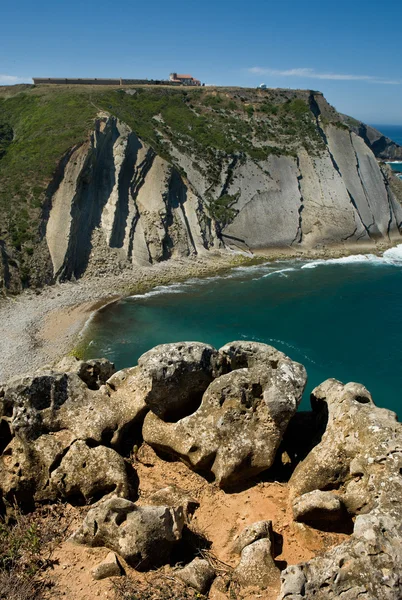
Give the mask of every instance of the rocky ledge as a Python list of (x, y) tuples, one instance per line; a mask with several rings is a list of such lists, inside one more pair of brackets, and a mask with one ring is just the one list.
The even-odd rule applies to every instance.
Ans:
[[(329, 379), (315, 389), (311, 397), (311, 412), (296, 412), (306, 384), (306, 369), (271, 346), (243, 341), (230, 343), (218, 350), (209, 345), (193, 342), (161, 345), (142, 355), (135, 367), (116, 372), (108, 360), (78, 361), (69, 357), (55, 367), (42, 369), (31, 376), (12, 380), (0, 386), (0, 484), (2, 512), (9, 517), (17, 505), (28, 512), (40, 504), (61, 501), (77, 506), (93, 505), (70, 541), (92, 547), (105, 547), (112, 551), (93, 573), (95, 579), (122, 574), (126, 568), (142, 571), (170, 564), (174, 576), (201, 594), (228, 594), (233, 584), (241, 597), (252, 597), (265, 588), (265, 597), (291, 600), (352, 598), (398, 600), (402, 593), (402, 428), (393, 412), (376, 407), (368, 391), (362, 385)], [(136, 459), (141, 446), (151, 447), (165, 461), (167, 474), (173, 461), (179, 461), (211, 483), (205, 485), (229, 498), (233, 493), (258, 486), (264, 481), (282, 478), (289, 491), (289, 513), (295, 526), (307, 533), (313, 531), (342, 533), (341, 542), (304, 562), (283, 564), (277, 558), (278, 525), (268, 512), (232, 537), (227, 553), (234, 564), (226, 581), (206, 552), (186, 553), (189, 537), (198, 535), (193, 525), (199, 504), (186, 489), (169, 486), (147, 495), (145, 504), (139, 493)]]

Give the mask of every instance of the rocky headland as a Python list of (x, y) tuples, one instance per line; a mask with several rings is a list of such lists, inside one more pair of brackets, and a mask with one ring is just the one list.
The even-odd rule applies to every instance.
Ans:
[(41, 86), (0, 87), (0, 279), (3, 290), (13, 291), (104, 274), (112, 275), (171, 260), (204, 256), (214, 252), (243, 251), (254, 254), (274, 251), (309, 252), (321, 248), (343, 247), (345, 252), (354, 245), (375, 248), (377, 243), (391, 243), (400, 240), (402, 183), (382, 161), (402, 150), (396, 145), (377, 146), (371, 132), (338, 113), (319, 92), (308, 90), (254, 90), (237, 88), (171, 89), (160, 87), (120, 87), (116, 89), (86, 86)]
[(393, 412), (376, 407), (367, 389), (356, 383), (344, 384), (329, 378), (311, 393), (311, 412), (296, 412), (308, 377), (304, 367), (269, 345), (242, 341), (230, 343), (218, 350), (206, 344), (186, 342), (159, 346), (142, 355), (137, 366), (117, 372), (108, 360), (81, 361), (70, 357), (51, 367), (43, 366), (29, 376), (13, 378), (0, 386), (1, 441), (0, 478), (2, 513), (12, 521), (22, 511), (35, 513), (53, 505), (53, 517), (68, 525), (40, 576), (50, 588), (42, 589), (43, 597), (91, 598), (104, 592), (109, 598), (148, 598), (207, 597), (212, 599), (261, 597), (282, 600), (354, 598), (398, 600), (402, 593), (401, 495), (402, 491), (402, 429)]

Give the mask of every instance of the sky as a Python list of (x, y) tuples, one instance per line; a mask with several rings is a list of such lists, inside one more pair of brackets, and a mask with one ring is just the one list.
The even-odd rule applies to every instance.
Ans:
[(320, 90), (339, 111), (371, 124), (389, 124), (402, 125), (402, 60), (400, 43), (402, 36), (402, 0), (389, 0), (385, 3), (371, 0), (187, 0), (127, 0), (123, 2), (116, 0), (35, 0), (0, 0), (0, 85), (31, 81), (32, 77), (83, 77), (168, 78), (170, 72), (189, 73), (207, 84), (254, 87), (264, 82), (268, 87), (306, 88)]

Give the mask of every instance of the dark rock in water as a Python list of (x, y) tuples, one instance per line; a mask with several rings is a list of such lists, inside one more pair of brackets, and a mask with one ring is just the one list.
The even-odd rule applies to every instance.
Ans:
[(344, 115), (345, 121), (352, 131), (361, 137), (372, 151), (376, 157), (385, 160), (402, 160), (402, 147), (376, 129), (362, 122), (356, 121), (356, 120)]
[(167, 423), (152, 412), (146, 416), (143, 428), (143, 439), (156, 449), (176, 455), (194, 469), (213, 474), (217, 483), (223, 487), (242, 481), (267, 469), (272, 465), (284, 432), (301, 399), (306, 380), (305, 368), (266, 344), (236, 342), (222, 348), (218, 353), (237, 369), (214, 379), (203, 395), (201, 405), (195, 413), (174, 423)]
[(72, 541), (94, 547), (99, 546), (106, 546), (120, 555), (133, 567), (140, 571), (166, 564), (175, 545), (180, 540), (184, 523), (183, 510), (164, 506), (137, 506), (133, 503), (122, 498), (115, 497), (100, 503), (97, 507), (90, 510), (82, 525), (71, 537)]

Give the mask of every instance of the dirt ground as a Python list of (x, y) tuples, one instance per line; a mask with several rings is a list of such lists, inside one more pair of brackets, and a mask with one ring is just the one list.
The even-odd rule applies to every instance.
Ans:
[[(276, 564), (281, 570), (290, 565), (307, 560), (342, 542), (348, 536), (338, 533), (327, 533), (293, 522), (288, 503), (289, 491), (287, 484), (273, 481), (251, 481), (248, 487), (228, 493), (220, 489), (189, 469), (181, 461), (169, 462), (161, 458), (148, 445), (142, 444), (133, 463), (139, 479), (138, 504), (146, 505), (150, 494), (171, 484), (189, 493), (199, 504), (191, 520), (190, 528), (211, 543), (206, 555), (218, 566), (219, 572), (229, 578), (231, 569), (238, 563), (239, 557), (231, 552), (232, 545), (236, 537), (246, 526), (261, 520), (272, 520), (274, 534), (274, 556)], [(116, 600), (124, 599), (141, 600), (145, 598), (177, 599), (176, 595), (170, 596), (167, 589), (163, 592), (153, 591), (153, 595), (143, 594), (140, 590), (162, 577), (162, 581), (174, 581), (174, 564), (156, 572), (139, 573), (122, 562), (127, 575), (132, 581), (132, 589), (139, 591), (132, 595), (124, 595), (115, 588), (116, 581), (124, 578), (94, 580), (91, 572), (109, 553), (108, 548), (90, 548), (72, 543), (67, 539), (81, 523), (89, 507), (76, 508), (66, 505), (60, 517), (60, 528), (65, 529), (64, 540), (56, 546), (52, 554), (52, 566), (45, 571), (44, 578), (52, 583), (47, 593), (47, 598), (67, 598), (71, 600), (90, 600), (97, 598)], [(247, 593), (236, 591), (235, 598), (249, 599), (262, 597), (266, 600), (275, 599), (279, 591), (279, 578), (276, 587), (268, 590), (251, 590)], [(226, 577), (219, 577), (213, 585), (209, 594), (210, 600), (222, 600), (235, 597), (233, 591), (223, 591), (222, 583)], [(201, 597), (193, 594), (180, 596), (184, 598)]]

